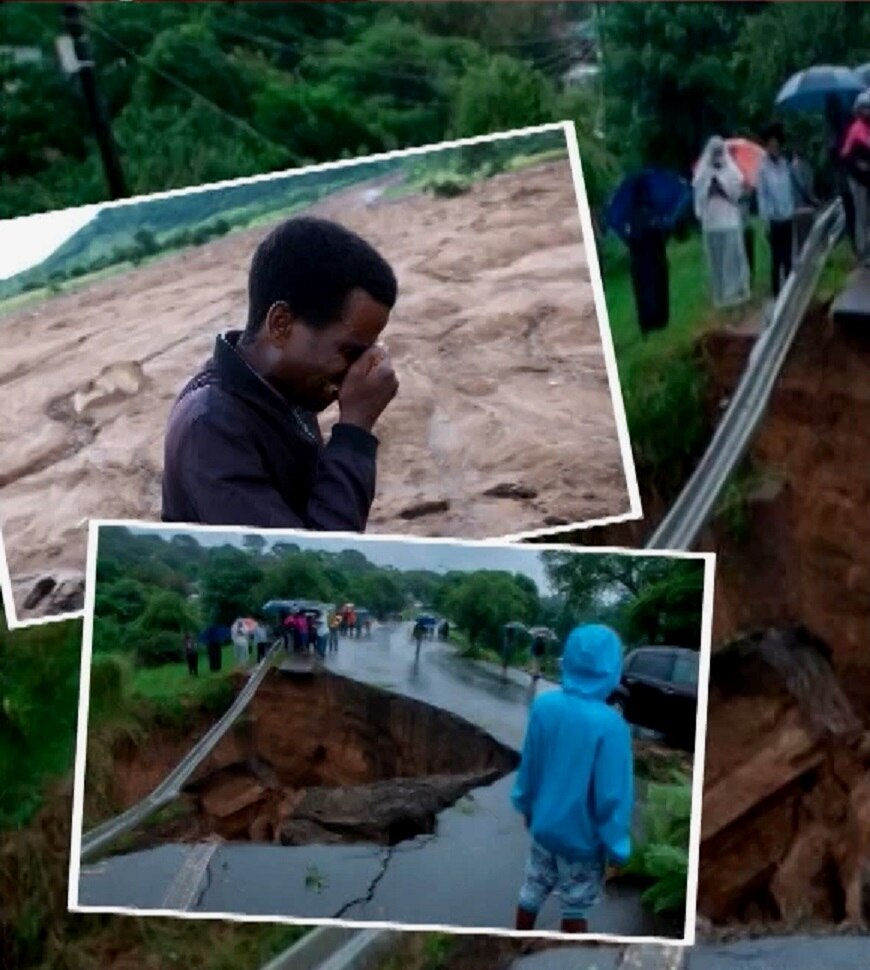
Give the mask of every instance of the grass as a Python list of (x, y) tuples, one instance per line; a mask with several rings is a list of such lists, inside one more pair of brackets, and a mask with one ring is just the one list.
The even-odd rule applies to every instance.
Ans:
[(185, 661), (151, 668), (138, 668), (134, 671), (130, 688), (131, 698), (145, 700), (159, 710), (168, 713), (181, 707), (197, 706), (212, 710), (216, 705), (222, 706), (232, 693), (231, 675), (236, 670), (233, 648), (230, 644), (222, 649), (222, 669), (218, 672), (210, 672), (205, 654), (200, 656), (198, 677), (191, 677)]
[(165, 919), (124, 919), (68, 913), (67, 888), (72, 802), (72, 774), (78, 701), (81, 623), (68, 621), (10, 633), (0, 627), (0, 829), (3, 833), (0, 855), (0, 950), (3, 966), (50, 970), (63, 967), (90, 970), (105, 966), (156, 970), (195, 967), (205, 970), (256, 970), (307, 932), (306, 927), (264, 927), (216, 921), (207, 922)]
[(719, 312), (711, 305), (703, 239), (698, 232), (683, 240), (673, 239), (668, 243), (671, 312), (668, 328), (643, 338), (638, 328), (626, 247), (612, 236), (606, 239), (601, 249), (606, 300), (634, 455), (639, 475), (652, 490), (667, 497), (682, 485), (710, 435), (704, 416), (705, 376), (695, 350), (699, 336), (706, 330), (717, 328), (756, 312), (766, 298), (770, 255), (762, 234), (756, 226), (756, 261), (752, 301), (737, 313)]
[(821, 274), (816, 293), (817, 300), (823, 304), (828, 303), (842, 290), (855, 267), (855, 258), (848, 241), (842, 240), (835, 247)]
[(45, 782), (68, 771), (73, 761), (78, 700), (81, 626), (78, 621), (32, 628), (11, 634), (0, 627), (0, 830), (18, 829), (30, 822), (43, 805)]

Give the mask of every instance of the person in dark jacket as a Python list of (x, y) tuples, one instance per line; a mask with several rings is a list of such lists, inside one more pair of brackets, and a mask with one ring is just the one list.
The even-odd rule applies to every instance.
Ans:
[[(365, 528), (375, 489), (377, 440), (371, 430), (399, 387), (388, 353), (378, 343), (398, 294), (394, 271), (374, 248), (346, 228), (325, 220), (303, 217), (286, 221), (273, 230), (257, 248), (250, 267), (247, 327), (218, 335), (212, 359), (185, 385), (172, 409), (166, 430), (162, 521), (361, 532)], [(340, 413), (327, 445), (323, 442), (316, 415), (337, 401)]]
[(198, 676), (199, 658), (199, 654), (198, 647), (192, 635), (188, 632), (184, 637), (184, 652), (188, 667), (189, 674), (194, 677)]
[(648, 182), (644, 177), (638, 177), (634, 189), (633, 204), (626, 230), (626, 236), (630, 254), (630, 268), (639, 327), (643, 336), (666, 327), (669, 320), (669, 269), (666, 248), (667, 236), (653, 208)]

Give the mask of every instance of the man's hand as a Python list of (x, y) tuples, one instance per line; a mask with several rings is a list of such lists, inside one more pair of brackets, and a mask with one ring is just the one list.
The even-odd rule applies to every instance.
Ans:
[(380, 415), (396, 395), (399, 384), (386, 348), (375, 346), (366, 351), (348, 370), (340, 389), (338, 398), (341, 422), (359, 427), (370, 432)]

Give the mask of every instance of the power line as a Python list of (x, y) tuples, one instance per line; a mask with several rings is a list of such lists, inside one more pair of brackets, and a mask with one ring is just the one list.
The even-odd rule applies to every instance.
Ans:
[(290, 153), (286, 146), (281, 145), (262, 133), (243, 120), (222, 108), (210, 99), (185, 83), (162, 69), (148, 63), (141, 56), (111, 34), (104, 27), (92, 22), (90, 27), (101, 35), (110, 43), (130, 57), (134, 58), (141, 66), (167, 81), (197, 100), (206, 105), (235, 125), (271, 148), (276, 149), (288, 157)]

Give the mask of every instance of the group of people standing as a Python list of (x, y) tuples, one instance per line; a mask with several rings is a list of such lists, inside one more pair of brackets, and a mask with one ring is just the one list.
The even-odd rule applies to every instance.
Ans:
[(775, 122), (762, 132), (765, 154), (760, 163), (755, 187), (750, 184), (731, 155), (723, 137), (715, 136), (707, 143), (693, 179), (694, 208), (703, 233), (713, 304), (721, 309), (739, 306), (750, 300), (754, 268), (754, 231), (751, 223), (752, 199), (754, 193), (759, 216), (765, 224), (770, 252), (770, 291), (774, 299), (791, 272), (794, 259), (804, 239), (807, 216), (818, 204), (813, 187), (813, 175), (806, 162), (795, 152), (789, 159), (783, 151), (783, 126)]
[[(729, 152), (725, 140), (717, 136), (710, 139), (695, 173), (693, 184), (695, 211), (703, 230), (714, 304), (720, 308), (737, 306), (750, 299), (754, 245), (749, 217), (753, 190)], [(784, 130), (780, 123), (770, 124), (762, 134), (765, 153), (758, 170), (754, 192), (759, 215), (766, 227), (771, 259), (771, 294), (776, 297), (791, 271), (794, 259), (801, 249), (819, 201), (814, 190), (812, 169), (796, 150), (788, 158), (783, 150)], [(867, 205), (870, 189), (870, 90), (857, 96), (851, 118), (839, 97), (832, 95), (827, 100), (826, 116), (829, 132), (828, 155), (836, 186), (845, 207), (848, 233), (859, 263), (870, 266), (870, 210)]]
[[(720, 136), (710, 138), (694, 171), (692, 186), (694, 211), (702, 230), (713, 305), (718, 309), (737, 308), (750, 301), (755, 265), (755, 234), (751, 215), (755, 207), (765, 227), (770, 254), (770, 293), (776, 299), (802, 249), (820, 202), (815, 190), (813, 168), (797, 149), (785, 152), (784, 126), (776, 121), (760, 132), (764, 153), (751, 179), (735, 159), (726, 140)], [(860, 265), (870, 266), (870, 89), (857, 96), (851, 113), (837, 94), (827, 98), (825, 114), (828, 131), (828, 159), (836, 190), (843, 202), (849, 237)], [(640, 328), (643, 335), (666, 326), (669, 319), (669, 271), (666, 248), (670, 230), (656, 209), (648, 180), (639, 177), (636, 182), (626, 234), (631, 263), (631, 272)]]
[(201, 647), (205, 647), (210, 672), (219, 672), (222, 668), (223, 657), (222, 652), (224, 646), (229, 643), (233, 643), (235, 664), (240, 667), (248, 666), (256, 656), (257, 663), (265, 657), (269, 640), (269, 634), (264, 624), (247, 618), (240, 618), (235, 621), (231, 627), (215, 626), (208, 627), (197, 640), (190, 631), (183, 636), (183, 652), (190, 676), (197, 677), (199, 673), (199, 662)]
[(306, 654), (312, 651), (322, 657), (331, 649), (337, 649), (337, 636), (333, 638), (330, 622), (322, 611), (305, 610), (299, 609), (294, 612), (282, 611), (279, 617), (279, 629), (283, 647), (287, 653)]

